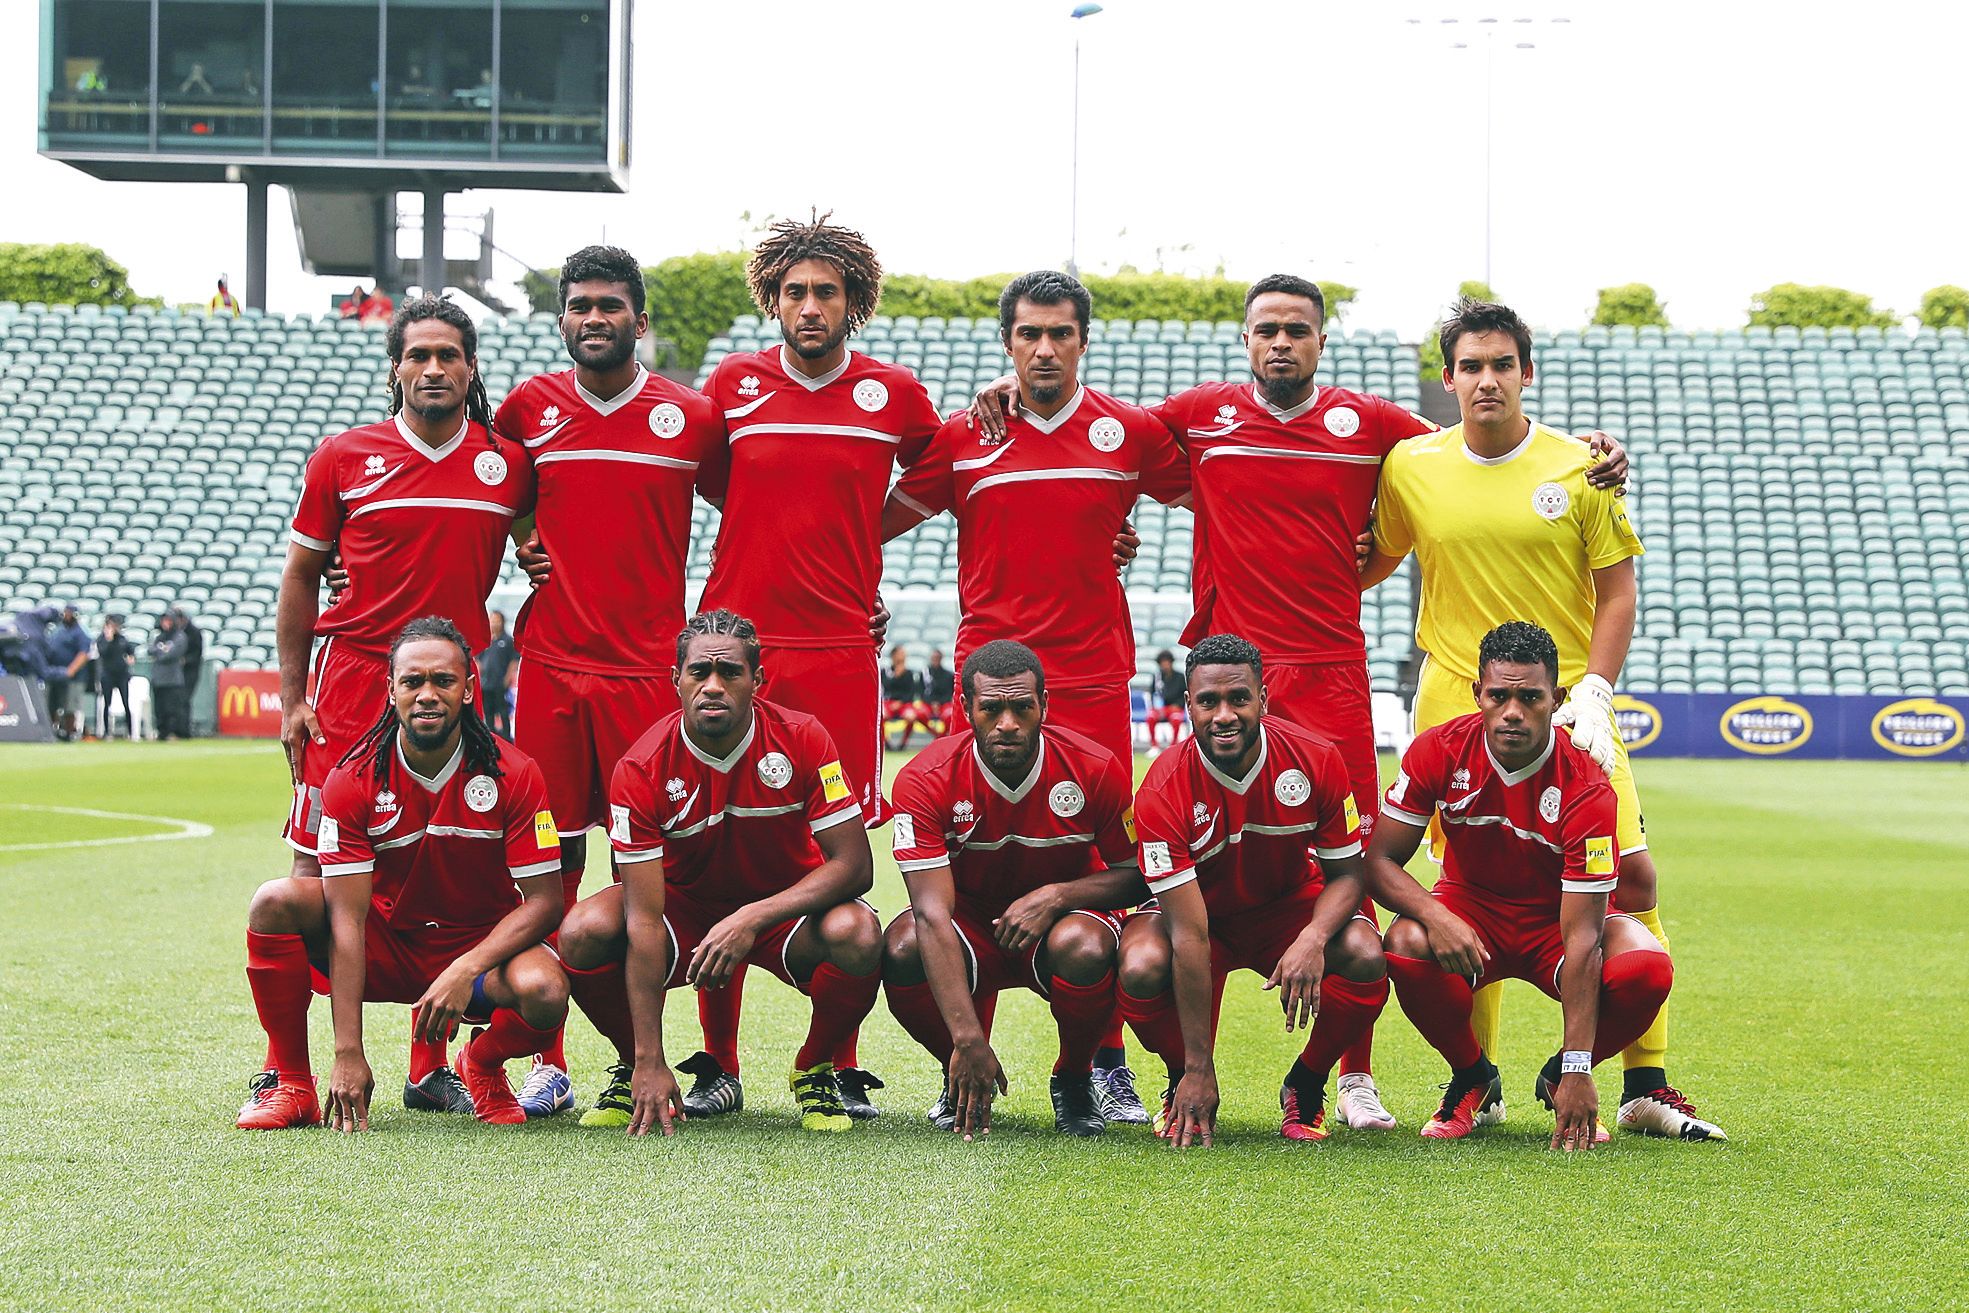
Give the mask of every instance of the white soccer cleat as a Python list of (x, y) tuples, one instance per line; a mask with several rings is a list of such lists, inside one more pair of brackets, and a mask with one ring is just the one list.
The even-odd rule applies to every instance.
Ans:
[(1623, 1130), (1651, 1136), (1692, 1141), (1727, 1141), (1727, 1135), (1720, 1127), (1700, 1117), (1690, 1102), (1674, 1087), (1665, 1086), (1650, 1093), (1625, 1102), (1619, 1109), (1617, 1124)]
[(1371, 1075), (1364, 1073), (1353, 1073), (1340, 1076), (1338, 1083), (1337, 1113), (1342, 1123), (1355, 1130), (1384, 1131), (1395, 1129), (1398, 1124), (1396, 1118), (1384, 1107)]

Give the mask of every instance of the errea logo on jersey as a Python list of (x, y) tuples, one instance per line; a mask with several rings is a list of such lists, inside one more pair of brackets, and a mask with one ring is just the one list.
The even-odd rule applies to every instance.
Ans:
[(383, 473), (386, 465), (384, 458), (380, 455), (370, 455), (365, 462), (364, 470), (365, 476), (374, 476)]
[(1450, 783), (1452, 789), (1466, 789), (1470, 787), (1471, 777), (1469, 769), (1459, 767), (1452, 775)]
[(1229, 423), (1236, 419), (1237, 413), (1235, 405), (1227, 403), (1219, 407), (1217, 413), (1217, 418), (1220, 422)]
[(384, 790), (375, 796), (375, 810), (379, 813), (397, 812), (399, 805), (397, 797), (391, 790)]
[(1201, 829), (1209, 825), (1211, 818), (1210, 810), (1206, 804), (1199, 801), (1194, 804), (1192, 817), (1194, 827)]
[(952, 812), (953, 823), (959, 825), (971, 825), (976, 819), (975, 807), (969, 800), (960, 800), (953, 805)]
[(755, 397), (759, 394), (760, 386), (760, 381), (756, 376), (748, 375), (742, 378), (738, 385), (738, 394), (745, 397)]
[(666, 795), (670, 802), (674, 803), (682, 801), (686, 795), (687, 791), (685, 783), (681, 778), (674, 777), (665, 782)]
[(540, 427), (546, 427), (551, 425), (559, 419), (560, 411), (557, 405), (550, 405), (543, 411), (539, 421)]

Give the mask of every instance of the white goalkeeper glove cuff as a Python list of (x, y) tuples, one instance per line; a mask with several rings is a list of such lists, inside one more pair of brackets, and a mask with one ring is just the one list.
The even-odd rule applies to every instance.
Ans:
[(1587, 753), (1604, 772), (1610, 774), (1615, 762), (1617, 734), (1613, 721), (1613, 689), (1607, 680), (1597, 674), (1588, 674), (1572, 689), (1566, 703), (1555, 717), (1567, 726), (1576, 747)]

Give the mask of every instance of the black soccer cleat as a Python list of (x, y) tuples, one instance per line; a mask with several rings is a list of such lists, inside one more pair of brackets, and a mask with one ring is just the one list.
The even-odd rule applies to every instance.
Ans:
[(421, 1081), (413, 1083), (406, 1081), (403, 1094), (403, 1104), (408, 1110), (457, 1113), (472, 1115), (476, 1110), (471, 1096), (461, 1079), (451, 1067), (445, 1066), (428, 1073)]
[(880, 1110), (869, 1100), (868, 1091), (886, 1088), (883, 1082), (865, 1069), (847, 1068), (836, 1071), (836, 1080), (840, 1089), (842, 1106), (847, 1115), (856, 1120), (866, 1120), (880, 1117)]
[(693, 1076), (693, 1083), (681, 1101), (688, 1118), (709, 1118), (739, 1111), (743, 1105), (743, 1090), (738, 1077), (725, 1071), (715, 1058), (701, 1050), (678, 1064), (675, 1071)]
[(1081, 1138), (1099, 1136), (1105, 1132), (1106, 1122), (1101, 1113), (1092, 1075), (1088, 1073), (1057, 1073), (1050, 1079), (1050, 1092), (1055, 1114), (1056, 1131)]
[(940, 1130), (948, 1132), (955, 1130), (956, 1116), (950, 1090), (946, 1081), (937, 1099), (926, 1112), (926, 1119)]

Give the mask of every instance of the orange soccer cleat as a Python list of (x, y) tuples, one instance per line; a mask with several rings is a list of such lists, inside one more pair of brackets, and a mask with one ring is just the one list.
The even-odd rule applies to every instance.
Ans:
[(236, 1124), (241, 1129), (274, 1130), (321, 1125), (322, 1118), (315, 1088), (311, 1078), (283, 1078), (272, 1069), (258, 1073), (249, 1084), (250, 1098), (241, 1109)]
[(1476, 1127), (1476, 1114), (1488, 1099), (1491, 1082), (1497, 1076), (1496, 1067), (1486, 1058), (1480, 1058), (1476, 1065), (1454, 1074), (1446, 1087), (1445, 1096), (1438, 1110), (1421, 1130), (1421, 1137), (1433, 1139), (1459, 1139), (1469, 1135)]
[(454, 1067), (472, 1098), (475, 1114), (479, 1121), (491, 1124), (512, 1125), (525, 1124), (526, 1114), (512, 1090), (502, 1063), (488, 1063), (480, 1061), (474, 1051), (481, 1031), (475, 1031), (472, 1042), (459, 1049)]
[[(1281, 1134), (1286, 1140), (1323, 1142), (1330, 1134), (1324, 1104), (1324, 1086), (1311, 1084), (1310, 1080), (1296, 1081), (1290, 1076), (1281, 1087), (1279, 1099), (1282, 1112)], [(1296, 1064), (1292, 1075), (1297, 1076), (1300, 1070)]]

